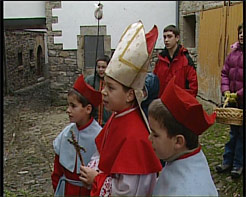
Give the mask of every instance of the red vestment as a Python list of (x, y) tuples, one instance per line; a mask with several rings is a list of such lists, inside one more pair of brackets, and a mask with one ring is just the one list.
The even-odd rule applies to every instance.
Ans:
[(107, 123), (99, 134), (96, 138), (96, 143), (99, 154), (100, 154), (99, 169), (104, 172), (96, 176), (92, 187), (92, 191), (91, 195), (98, 195), (106, 177), (113, 174), (130, 174), (135, 175), (148, 174), (157, 172), (161, 171), (162, 167), (159, 160), (155, 154), (150, 141), (148, 139), (149, 134), (143, 119), (142, 118), (139, 108), (134, 109), (132, 108), (117, 114), (113, 114)]
[[(71, 173), (71, 172), (65, 169), (59, 162), (59, 157), (56, 153), (54, 163), (54, 170), (51, 176), (52, 178), (52, 182), (54, 191), (55, 191), (60, 178), (63, 174), (69, 179), (80, 181), (79, 176), (80, 175), (75, 172)], [(90, 192), (90, 190), (88, 190), (84, 187), (81, 187), (73, 185), (67, 182), (66, 183), (65, 196), (89, 196)], [(76, 168), (75, 169), (76, 171)]]
[(55, 195), (76, 196), (84, 196), (90, 194), (90, 190), (87, 190), (84, 186), (80, 186), (71, 183), (71, 181), (65, 181), (65, 190), (61, 189), (58, 185), (60, 179), (64, 176), (69, 180), (81, 182), (82, 185), (82, 181), (79, 178), (80, 174), (79, 171), (80, 165), (81, 163), (76, 160), (79, 160), (76, 151), (74, 147), (67, 139), (71, 139), (70, 135), (70, 129), (74, 126), (78, 129), (74, 130), (74, 133), (77, 138), (76, 139), (79, 145), (84, 147), (87, 151), (85, 153), (81, 151), (83, 156), (84, 163), (87, 165), (93, 153), (96, 151), (95, 138), (101, 130), (101, 127), (92, 117), (89, 122), (85, 125), (79, 128), (73, 123), (70, 123), (56, 138), (53, 143), (54, 149), (55, 149), (54, 170), (51, 176), (53, 188), (55, 192), (60, 191)]

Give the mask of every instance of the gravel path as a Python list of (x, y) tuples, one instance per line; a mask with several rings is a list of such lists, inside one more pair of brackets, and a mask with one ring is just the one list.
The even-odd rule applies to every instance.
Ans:
[[(4, 97), (4, 150), (3, 154), (4, 158), (4, 192), (6, 197), (19, 196), (53, 196), (53, 190), (50, 176), (53, 169), (54, 150), (53, 149), (52, 142), (62, 129), (67, 125), (69, 120), (65, 112), (66, 108), (65, 106), (59, 107), (50, 106), (50, 102), (46, 98), (38, 97), (34, 95), (29, 95), (27, 96)], [(224, 135), (215, 124), (212, 130), (202, 137), (201, 142), (208, 157), (212, 175), (220, 195), (225, 196), (242, 196), (242, 177), (238, 180), (231, 180), (230, 174), (220, 175), (214, 171), (215, 165), (219, 164), (219, 159), (223, 152), (224, 144), (228, 137), (228, 132), (223, 128)], [(209, 137), (210, 133), (216, 136)], [(224, 140), (219, 143), (218, 139)], [(35, 98), (40, 98), (37, 100), (33, 99)]]
[(55, 138), (68, 122), (67, 116), (65, 112), (65, 107), (52, 107), (47, 105), (45, 101), (31, 101), (30, 98), (14, 97), (4, 97), (4, 154), (3, 152), (4, 159), (4, 190), (5, 194), (12, 194), (38, 196), (53, 196), (53, 190), (50, 176), (53, 169), (53, 165), (54, 153), (52, 143)]

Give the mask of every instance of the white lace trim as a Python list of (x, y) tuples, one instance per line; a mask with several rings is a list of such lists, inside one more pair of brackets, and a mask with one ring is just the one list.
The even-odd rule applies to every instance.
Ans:
[(107, 177), (105, 180), (103, 185), (100, 191), (100, 196), (111, 196), (112, 190), (112, 177)]

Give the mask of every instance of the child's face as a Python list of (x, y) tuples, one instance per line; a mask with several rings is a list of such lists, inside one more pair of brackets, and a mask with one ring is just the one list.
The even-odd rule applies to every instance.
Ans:
[(82, 105), (77, 99), (77, 96), (73, 94), (71, 95), (69, 95), (67, 99), (68, 103), (68, 106), (67, 111), (66, 111), (69, 116), (70, 122), (72, 123), (76, 123), (78, 127), (85, 125), (89, 121), (90, 117), (91, 106), (89, 105), (88, 105), (84, 107)]
[(152, 146), (158, 158), (161, 159), (165, 160), (172, 156), (176, 153), (175, 146), (175, 141), (176, 141), (175, 137), (169, 138), (167, 135), (167, 129), (165, 128), (161, 128), (160, 125), (157, 120), (153, 119), (150, 115), (149, 118), (149, 122), (152, 133), (149, 135), (149, 139), (152, 143)]
[(105, 86), (103, 90), (102, 89), (103, 101), (104, 107), (108, 110), (116, 112), (119, 112), (131, 106), (132, 105), (128, 102), (129, 92), (125, 92), (122, 85), (116, 81), (109, 77), (105, 76), (104, 80), (105, 82)]
[(98, 74), (102, 79), (104, 77), (105, 71), (107, 67), (107, 62), (99, 60), (97, 63), (97, 70)]
[(179, 40), (179, 35), (175, 36), (175, 35), (172, 31), (168, 31), (163, 33), (164, 42), (165, 46), (168, 50), (174, 48), (177, 44)]
[(243, 28), (241, 28), (238, 34), (238, 37), (239, 43), (243, 45)]

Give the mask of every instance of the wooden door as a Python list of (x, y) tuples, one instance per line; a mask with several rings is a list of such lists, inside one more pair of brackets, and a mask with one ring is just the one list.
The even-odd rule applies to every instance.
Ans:
[(230, 51), (230, 45), (237, 41), (237, 27), (243, 20), (243, 3), (239, 3), (230, 6), (226, 6), (219, 8), (203, 11), (200, 14), (200, 24), (198, 44), (198, 64), (197, 68), (198, 82), (198, 94), (203, 98), (209, 101), (211, 101), (217, 104), (221, 104), (221, 93), (220, 89), (221, 77), (221, 72), (226, 57)]
[(222, 6), (222, 8), (213, 9), (204, 11), (200, 14), (200, 24), (198, 46), (198, 62), (199, 64), (197, 68), (198, 82), (198, 93), (203, 99), (210, 100), (216, 103), (219, 103), (220, 93), (220, 74), (222, 66), (224, 53), (225, 24), (226, 8)]
[(226, 34), (225, 51), (225, 58), (230, 52), (230, 46), (238, 40), (238, 36), (237, 29), (238, 25), (243, 23), (243, 2), (230, 6), (228, 6), (228, 10), (226, 26), (226, 30), (227, 30)]

